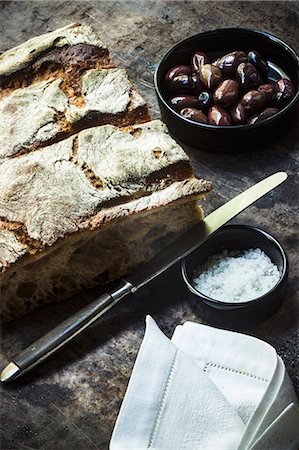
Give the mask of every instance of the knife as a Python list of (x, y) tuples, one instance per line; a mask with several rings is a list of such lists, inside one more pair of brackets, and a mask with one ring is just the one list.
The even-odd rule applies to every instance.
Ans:
[(122, 280), (117, 289), (104, 294), (74, 314), (20, 353), (4, 368), (0, 376), (1, 382), (7, 382), (15, 379), (39, 364), (96, 321), (108, 310), (126, 296), (136, 291), (176, 263), (184, 258), (196, 249), (216, 231), (249, 206), (286, 180), (287, 174), (283, 172), (278, 172), (261, 181), (237, 196), (217, 209), (200, 222), (191, 228), (165, 249), (148, 262), (140, 266), (135, 273)]

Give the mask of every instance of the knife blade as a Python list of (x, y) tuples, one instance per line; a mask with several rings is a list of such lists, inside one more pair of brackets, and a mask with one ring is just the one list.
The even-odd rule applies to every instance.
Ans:
[(135, 291), (153, 279), (173, 265), (187, 256), (191, 253), (207, 240), (210, 236), (238, 214), (275, 187), (282, 183), (287, 178), (287, 174), (283, 172), (279, 172), (261, 181), (232, 199), (214, 211), (200, 222), (186, 232), (177, 240), (150, 261), (142, 266), (133, 274), (125, 279), (134, 286)]
[(122, 280), (118, 288), (102, 295), (91, 303), (74, 314), (20, 353), (2, 371), (0, 377), (1, 382), (12, 381), (43, 361), (92, 324), (108, 310), (126, 296), (136, 291), (176, 263), (191, 253), (203, 243), (216, 231), (249, 206), (286, 180), (287, 174), (283, 172), (278, 172), (266, 178), (240, 194), (211, 213), (203, 220), (190, 229), (150, 261), (140, 266), (135, 273)]

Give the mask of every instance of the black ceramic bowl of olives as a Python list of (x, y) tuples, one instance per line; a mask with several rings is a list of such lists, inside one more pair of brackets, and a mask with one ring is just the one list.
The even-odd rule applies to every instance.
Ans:
[(161, 60), (155, 72), (155, 86), (163, 121), (167, 124), (170, 132), (177, 140), (192, 147), (214, 152), (231, 151), (258, 150), (264, 148), (284, 135), (288, 127), (295, 123), (298, 116), (299, 94), (299, 60), (295, 51), (280, 39), (267, 33), (245, 29), (228, 28), (201, 33), (183, 40), (170, 49)]

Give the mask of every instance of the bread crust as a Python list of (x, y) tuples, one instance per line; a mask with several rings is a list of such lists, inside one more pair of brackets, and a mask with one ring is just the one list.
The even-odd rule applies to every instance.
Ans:
[[(88, 129), (60, 142), (36, 151), (3, 161), (0, 165), (0, 230), (13, 231), (23, 245), (27, 246), (27, 253), (34, 254), (42, 251), (64, 237), (79, 230), (96, 228), (121, 217), (163, 205), (182, 197), (195, 194), (208, 192), (211, 188), (211, 183), (194, 177), (187, 155), (168, 134), (165, 126), (161, 121), (157, 120), (123, 129), (110, 125)], [(7, 270), (9, 266), (8, 260), (1, 270)]]
[(88, 25), (72, 24), (48, 34), (34, 38), (0, 55), (0, 117), (4, 119), (0, 123), (0, 159), (10, 158), (59, 141), (83, 129), (108, 123), (120, 126), (146, 122), (150, 119), (146, 103), (129, 79), (125, 70), (117, 67), (110, 57), (108, 49)]
[(139, 263), (147, 260), (189, 227), (202, 218), (202, 212), (197, 202), (211, 189), (211, 183), (195, 177), (188, 157), (181, 147), (169, 136), (166, 126), (159, 120), (150, 121), (146, 103), (129, 80), (125, 70), (117, 68), (111, 59), (107, 48), (88, 26), (73, 24), (32, 40), (0, 55), (0, 81), (2, 88), (0, 104), (0, 276), (2, 313), (5, 320), (18, 317), (36, 308), (40, 303), (66, 297), (101, 280), (109, 281), (129, 272)]
[[(7, 77), (18, 72), (23, 69), (32, 65), (47, 52), (54, 49), (61, 49), (67, 46), (68, 47), (83, 44), (93, 46), (102, 50), (102, 52), (108, 54), (108, 50), (106, 46), (90, 26), (78, 23), (73, 23), (55, 30), (46, 34), (35, 37), (7, 51), (0, 55), (0, 77)], [(0, 82), (5, 80), (0, 78)]]

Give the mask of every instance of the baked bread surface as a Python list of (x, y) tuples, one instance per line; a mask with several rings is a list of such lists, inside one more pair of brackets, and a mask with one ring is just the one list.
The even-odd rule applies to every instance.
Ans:
[[(26, 314), (41, 304), (67, 297), (83, 288), (115, 279), (132, 271), (139, 263), (148, 260), (186, 229), (203, 217), (197, 200), (211, 189), (211, 183), (195, 178), (187, 154), (169, 135), (164, 124), (158, 120), (150, 121), (146, 104), (129, 80), (124, 69), (116, 69), (105, 46), (89, 27), (75, 24), (31, 40), (0, 56), (0, 80), (3, 86), (0, 98), (0, 272), (2, 315), (6, 321)], [(73, 74), (73, 82), (69, 77), (68, 70)]]
[(129, 80), (125, 69), (117, 68), (111, 59), (108, 50), (90, 27), (73, 24), (29, 41), (0, 55), (0, 115), (2, 119), (0, 123), (0, 159), (21, 154), (36, 148), (56, 142), (85, 128), (109, 123), (121, 126), (144, 122), (150, 119), (146, 103)]
[(82, 44), (89, 45), (96, 47), (104, 54), (109, 54), (106, 46), (92, 28), (87, 25), (77, 23), (73, 23), (43, 35), (35, 37), (7, 51), (0, 56), (0, 76), (7, 77), (33, 64), (42, 56), (47, 52), (63, 48)]

